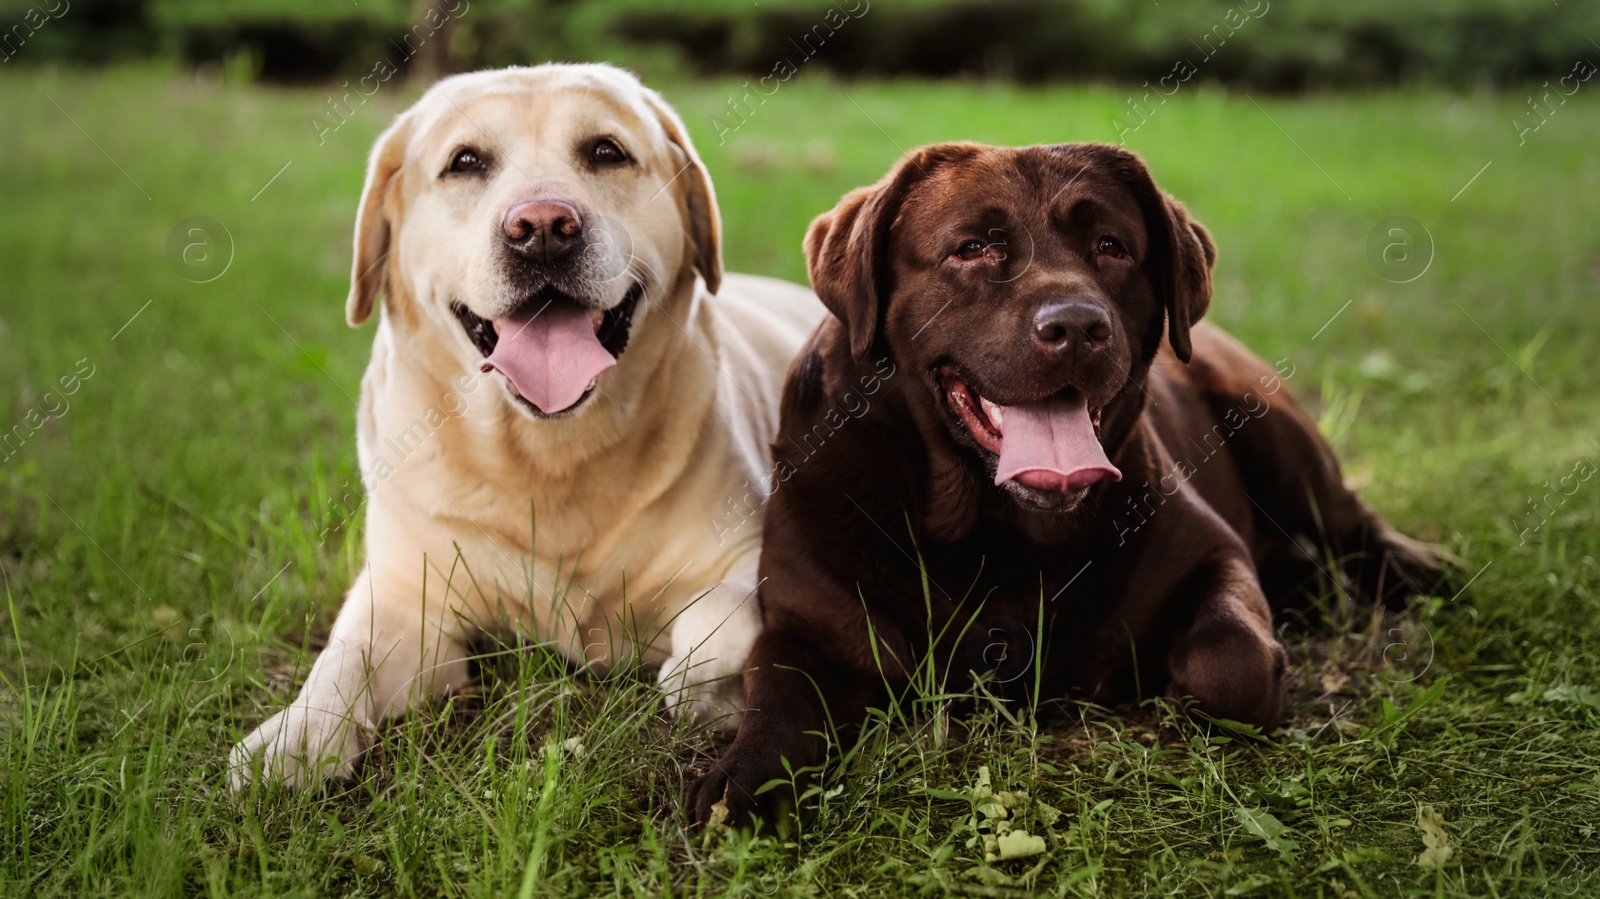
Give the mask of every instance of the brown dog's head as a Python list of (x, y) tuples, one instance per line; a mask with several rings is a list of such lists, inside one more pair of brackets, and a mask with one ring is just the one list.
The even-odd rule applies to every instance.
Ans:
[(1209, 306), (1214, 248), (1206, 231), (1157, 188), (1143, 163), (1131, 153), (1106, 145), (1072, 144), (1015, 149), (943, 143), (912, 152), (877, 184), (854, 191), (812, 224), (805, 243), (813, 288), (847, 329), (852, 355), (859, 360), (878, 346), (902, 369), (922, 375), (906, 388), (929, 392), (923, 423), (976, 454), (995, 483), (1026, 508), (1064, 511), (1076, 508), (1097, 481), (1121, 478), (1111, 459), (1143, 407), (1142, 383), (1165, 329), (1177, 357), (1189, 361), (1191, 328)]

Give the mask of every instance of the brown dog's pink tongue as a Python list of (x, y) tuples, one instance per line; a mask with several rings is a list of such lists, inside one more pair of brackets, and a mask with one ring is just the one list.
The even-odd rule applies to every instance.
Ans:
[(1065, 397), (1059, 396), (1030, 404), (1002, 407), (1002, 441), (995, 481), (997, 485), (1013, 479), (1032, 488), (1066, 493), (1085, 488), (1107, 477), (1119, 481), (1122, 475), (1110, 462), (1095, 434), (1086, 399), (1081, 393)]
[(575, 404), (597, 376), (616, 364), (616, 360), (602, 345), (596, 335), (591, 311), (571, 303), (553, 301), (540, 310), (495, 320), (498, 336), (495, 348), (481, 366), (483, 371), (497, 370), (506, 376), (518, 393), (547, 415), (559, 412)]

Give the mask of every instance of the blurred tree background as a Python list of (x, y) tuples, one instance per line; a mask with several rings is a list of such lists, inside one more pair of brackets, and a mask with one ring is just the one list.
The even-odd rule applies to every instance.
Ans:
[(1439, 84), (1467, 89), (1543, 80), (1585, 58), (1600, 58), (1600, 3), (1562, 5), (1536, 0), (1350, 0), (1314, 3), (1286, 0), (1171, 0), (1163, 4), (1114, 0), (696, 0), (113, 0), (0, 0), (0, 65), (103, 64), (144, 57), (167, 58), (195, 68), (218, 67), (244, 80), (307, 82), (359, 77), (384, 60), (413, 77), (428, 79), (450, 71), (553, 60), (614, 60), (653, 76), (672, 74), (767, 75), (781, 59), (796, 59), (807, 33), (828, 37), (814, 64), (843, 75), (1011, 79), (1022, 81), (1096, 80), (1153, 84), (1180, 60), (1191, 61), (1200, 80), (1271, 92)]

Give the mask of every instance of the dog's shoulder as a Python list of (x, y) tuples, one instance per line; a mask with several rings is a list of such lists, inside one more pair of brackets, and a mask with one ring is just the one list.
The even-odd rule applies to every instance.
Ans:
[(780, 430), (801, 424), (825, 413), (829, 399), (842, 394), (856, 365), (849, 355), (848, 337), (841, 322), (833, 316), (826, 316), (813, 332), (790, 365), (782, 397)]

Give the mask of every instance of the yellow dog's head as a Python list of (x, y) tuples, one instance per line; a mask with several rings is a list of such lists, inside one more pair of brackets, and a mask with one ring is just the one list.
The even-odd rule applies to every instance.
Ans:
[(400, 333), (448, 332), (449, 362), (463, 373), (493, 370), (516, 405), (532, 418), (574, 414), (585, 406), (604, 373), (617, 364), (654, 305), (673, 297), (692, 297), (696, 273), (713, 294), (721, 283), (720, 222), (711, 182), (679, 118), (660, 96), (626, 72), (606, 65), (547, 65), (459, 75), (437, 83), (381, 136), (373, 149), (357, 219), (348, 319), (355, 326), (368, 319), (381, 286), (386, 294), (386, 313)]

